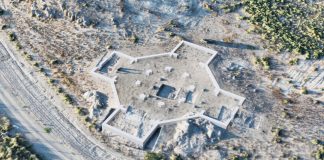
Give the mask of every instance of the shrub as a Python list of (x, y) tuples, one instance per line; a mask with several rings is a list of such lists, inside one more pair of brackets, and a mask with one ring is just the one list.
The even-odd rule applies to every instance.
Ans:
[(96, 125), (94, 123), (90, 123), (88, 126), (89, 131), (90, 130), (94, 129)]
[(323, 160), (324, 158), (324, 146), (323, 145), (319, 147), (313, 154), (313, 156), (314, 156), (316, 160)]
[(212, 6), (210, 4), (206, 3), (203, 4), (203, 8), (204, 8), (209, 11), (212, 11)]
[(287, 111), (283, 111), (281, 114), (282, 117), (285, 118), (290, 118), (291, 117), (289, 113)]
[(0, 131), (3, 132), (7, 132), (11, 129), (11, 125), (9, 119), (6, 117), (1, 117), (0, 122)]
[(52, 129), (47, 127), (45, 129), (44, 127), (44, 131), (47, 133), (49, 133), (53, 130)]
[(88, 116), (84, 118), (85, 123), (86, 122), (90, 122), (91, 121), (90, 116), (89, 118)]
[(176, 154), (173, 154), (170, 156), (170, 160), (182, 160), (181, 156)]
[(222, 19), (222, 24), (226, 25), (230, 25), (230, 22), (228, 20)]
[(305, 59), (308, 60), (310, 60), (311, 59), (311, 55), (308, 51), (305, 55)]
[(282, 136), (283, 130), (279, 128), (275, 128), (271, 130), (273, 131), (272, 132), (273, 136)]
[(22, 45), (18, 42), (16, 43), (16, 47), (18, 50), (22, 49)]
[[(176, 27), (180, 27), (180, 25), (177, 21), (173, 20), (170, 20), (167, 25), (172, 28), (174, 27), (178, 28)], [(170, 29), (165, 29), (168, 30)]]
[(168, 33), (169, 37), (174, 37), (176, 34), (172, 32), (170, 32)]
[[(269, 48), (278, 51), (288, 51), (299, 54), (305, 54), (306, 59), (319, 58), (324, 55), (323, 48), (324, 43), (322, 40), (324, 36), (323, 32), (324, 28), (323, 23), (322, 16), (315, 16), (321, 14), (322, 10), (320, 4), (312, 3), (305, 3), (301, 1), (286, 1), (280, 0), (276, 1), (266, 0), (261, 1), (253, 0), (244, 0), (240, 3), (244, 6), (244, 11), (248, 17), (248, 22), (258, 28), (258, 34), (261, 34), (264, 39), (268, 40), (269, 44)], [(229, 5), (220, 8), (226, 9), (233, 8)], [(302, 24), (304, 25), (297, 25)]]
[(52, 60), (51, 63), (53, 65), (63, 64), (62, 63), (61, 61), (56, 59), (57, 60)]
[(27, 60), (32, 61), (33, 59), (32, 55), (27, 55), (26, 58)]
[(221, 5), (220, 8), (224, 10), (225, 13), (228, 13), (236, 11), (236, 10), (242, 6), (242, 2), (237, 2), (239, 3), (236, 3), (228, 5)]
[(41, 72), (45, 72), (45, 70), (42, 66), (39, 70)]
[(317, 145), (321, 142), (317, 139), (312, 139), (311, 142), (312, 144)]
[(226, 37), (222, 39), (224, 40), (222, 41), (229, 43), (231, 43), (235, 40), (231, 37)]
[(9, 40), (11, 41), (15, 41), (17, 39), (15, 33), (11, 32), (10, 34), (9, 32)]
[(65, 90), (61, 87), (60, 86), (57, 90), (58, 93), (63, 93), (64, 91)]
[(33, 65), (33, 66), (38, 67), (40, 66), (38, 62), (35, 62)]
[(254, 57), (254, 60), (253, 60), (256, 65), (260, 65), (264, 68), (262, 69), (269, 70), (271, 68), (270, 63), (270, 59), (272, 58), (268, 57), (258, 58), (260, 57)]
[(68, 86), (74, 85), (75, 84), (73, 79), (69, 77), (68, 77), (64, 74), (63, 73), (64, 77), (62, 81), (62, 82)]
[(229, 156), (229, 160), (239, 160), (241, 158), (237, 155), (233, 154)]
[(241, 158), (245, 159), (249, 158), (250, 155), (247, 151), (243, 151), (240, 155)]
[(282, 143), (283, 129), (279, 128), (272, 128), (271, 132), (272, 130), (272, 134), (274, 137), (273, 138), (273, 142), (276, 143)]
[(282, 143), (282, 138), (278, 136), (276, 136), (273, 138), (273, 142), (276, 143)]
[(6, 24), (3, 24), (1, 27), (2, 30), (4, 30), (10, 27)]
[[(37, 156), (36, 155), (31, 153), (28, 145), (21, 135), (18, 132), (14, 135), (12, 134), (16, 132), (17, 131), (12, 131), (10, 130), (12, 129), (7, 127), (10, 126), (10, 122), (8, 118), (0, 115), (0, 159), (13, 159), (32, 160), (38, 160)], [(7, 132), (11, 132), (8, 135)]]
[(290, 103), (289, 99), (283, 99), (282, 102), (285, 106), (286, 105)]
[(144, 160), (164, 160), (165, 159), (163, 155), (162, 154), (162, 153), (148, 152), (147, 152), (144, 157)]
[(84, 116), (88, 114), (86, 113), (88, 113), (86, 108), (77, 107), (77, 112), (80, 116)]
[(295, 65), (298, 64), (299, 60), (298, 58), (294, 59), (293, 59), (289, 61), (290, 66), (291, 65)]
[(53, 84), (55, 83), (55, 80), (54, 79), (50, 79), (49, 78), (48, 83)]
[(113, 46), (112, 45), (108, 45), (107, 48), (108, 49), (113, 49)]
[(64, 101), (65, 101), (70, 104), (74, 103), (73, 102), (73, 100), (71, 96), (72, 95), (66, 94), (64, 94)]
[(308, 91), (306, 87), (302, 87), (301, 92), (301, 94), (308, 94)]
[(134, 43), (138, 43), (139, 39), (136, 35), (133, 34), (131, 38), (129, 39)]
[(264, 69), (269, 70), (270, 68), (270, 58), (269, 57), (265, 57), (261, 59), (262, 65), (264, 68)]

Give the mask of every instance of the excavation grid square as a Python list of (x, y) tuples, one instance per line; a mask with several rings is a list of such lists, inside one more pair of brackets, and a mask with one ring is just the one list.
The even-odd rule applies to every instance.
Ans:
[(168, 85), (162, 84), (161, 87), (160, 86), (158, 93), (157, 91), (157, 96), (162, 97), (162, 98), (173, 99), (175, 97), (174, 92), (177, 90), (173, 87)]

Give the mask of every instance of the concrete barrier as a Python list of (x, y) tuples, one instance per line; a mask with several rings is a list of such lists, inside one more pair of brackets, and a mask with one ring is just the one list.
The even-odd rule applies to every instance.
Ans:
[(109, 56), (101, 60), (103, 61), (99, 62), (97, 66), (99, 66), (97, 68), (101, 69), (113, 56), (117, 55), (115, 51), (113, 51)]
[(118, 108), (103, 122), (103, 124), (108, 125), (109, 125), (109, 124), (113, 119), (121, 110)]
[(181, 41), (181, 42), (177, 44), (177, 46), (170, 52), (173, 53), (174, 53), (183, 45), (184, 41)]
[(137, 57), (135, 58), (138, 60), (148, 59), (153, 58), (159, 57), (170, 56), (170, 53), (160, 53), (162, 54), (157, 54), (145, 56)]
[(142, 140), (143, 148), (145, 146), (148, 140), (152, 137), (155, 132), (160, 126), (157, 122), (150, 131), (146, 134), (144, 138), (140, 139)]
[(217, 51), (212, 50), (208, 48), (200, 46), (190, 42), (186, 41), (182, 42), (186, 45), (190, 46), (199, 50), (205, 51), (206, 53), (217, 54)]
[(108, 82), (109, 83), (114, 83), (113, 79), (112, 79), (109, 77), (103, 75), (94, 71), (90, 71), (92, 72), (90, 73), (96, 77)]
[(212, 61), (217, 55), (217, 53), (214, 54), (210, 57), (206, 63), (208, 65), (209, 67), (209, 65)]
[(229, 120), (228, 120), (225, 122), (223, 122), (227, 127), (229, 124), (234, 118), (239, 109), (239, 107), (235, 107), (231, 112), (231, 116), (230, 116)]
[(116, 86), (114, 82), (109, 83), (111, 84), (112, 89), (113, 93), (116, 97), (117, 102), (120, 107), (121, 105), (120, 100), (118, 94), (118, 92)]
[(222, 122), (215, 119), (214, 119), (202, 114), (201, 116), (200, 114), (200, 118), (202, 118), (209, 121), (215, 125), (216, 125), (224, 129), (228, 128), (227, 127), (227, 125)]
[(120, 56), (126, 58), (130, 60), (134, 60), (135, 58), (135, 57), (128, 55), (118, 51), (113, 51), (113, 53), (115, 53)]
[(243, 104), (245, 100), (245, 98), (243, 97), (232, 93), (224, 90), (222, 89), (221, 88), (220, 93), (221, 93), (228, 96), (232, 97), (240, 102), (237, 102), (240, 104), (238, 105), (243, 105)]
[(220, 91), (220, 87), (217, 82), (215, 78), (208, 65), (209, 64), (205, 64), (205, 66), (204, 66), (207, 73), (214, 86), (216, 91), (214, 92), (218, 92), (219, 89)]
[(172, 119), (159, 122), (159, 125), (168, 125), (173, 123), (177, 123), (177, 122), (186, 120), (191, 119), (199, 118), (199, 115), (192, 115), (194, 116), (183, 117)]
[(102, 61), (100, 65), (98, 65), (91, 71), (93, 75), (100, 78), (105, 80), (111, 84), (112, 86), (113, 93), (116, 97), (117, 102), (119, 106), (115, 106), (116, 110), (103, 122), (102, 126), (104, 131), (108, 131), (123, 137), (131, 141), (137, 145), (143, 148), (151, 137), (155, 132), (158, 128), (164, 125), (168, 125), (182, 121), (190, 119), (202, 118), (224, 129), (226, 129), (229, 124), (233, 119), (235, 115), (238, 111), (239, 107), (233, 108), (230, 119), (227, 121), (225, 123), (210, 117), (204, 115), (205, 110), (196, 115), (189, 116), (185, 117), (181, 117), (162, 121), (156, 123), (143, 138), (140, 138), (123, 131), (109, 124), (117, 114), (121, 112), (121, 111), (126, 112), (125, 108), (122, 108), (114, 81), (114, 79), (104, 76), (101, 74), (96, 72), (109, 58), (115, 54), (121, 57), (128, 58), (131, 62), (135, 62), (138, 60), (167, 56), (174, 54), (182, 45), (186, 45), (208, 53), (213, 54), (212, 55), (207, 62), (202, 64), (205, 69), (215, 88), (215, 94), (216, 96), (220, 93), (234, 98), (238, 100), (239, 105), (243, 105), (245, 98), (227, 91), (221, 89), (214, 76), (214, 75), (209, 67), (209, 65), (217, 55), (217, 51), (212, 50), (186, 41), (181, 41), (171, 52), (145, 56), (137, 57), (133, 57), (128, 55), (121, 52), (113, 51), (111, 55), (106, 59)]
[(139, 147), (144, 148), (144, 144), (142, 139), (132, 135), (121, 130), (115, 127), (108, 125), (105, 127), (105, 131), (108, 132), (110, 132), (117, 135), (118, 136), (120, 136), (127, 139), (132, 142), (139, 146)]

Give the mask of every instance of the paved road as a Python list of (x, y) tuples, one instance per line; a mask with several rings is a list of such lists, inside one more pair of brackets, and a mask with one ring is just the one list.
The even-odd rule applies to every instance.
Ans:
[[(3, 105), (12, 113), (13, 113), (20, 109), (20, 113), (30, 114), (30, 118), (25, 116), (27, 115), (17, 114), (13, 116), (22, 116), (16, 119), (28, 129), (31, 126), (38, 127), (42, 124), (51, 128), (52, 130), (51, 134), (59, 140), (57, 144), (53, 145), (48, 141), (46, 145), (56, 149), (53, 154), (58, 154), (57, 157), (61, 157), (63, 159), (71, 157), (71, 153), (61, 152), (59, 151), (67, 147), (63, 145), (58, 145), (61, 143), (67, 144), (77, 152), (76, 155), (80, 154), (83, 158), (96, 160), (105, 159), (126, 159), (122, 155), (112, 150), (106, 150), (96, 144), (76, 128), (48, 99), (47, 97), (42, 94), (43, 92), (23, 71), (10, 55), (4, 45), (0, 42), (0, 92), (5, 94), (1, 94), (0, 99), (7, 104)], [(8, 102), (8, 100), (12, 102), (16, 99), (21, 101), (26, 107), (24, 112), (15, 104)], [(35, 119), (40, 123), (35, 124), (31, 119)], [(46, 137), (42, 132), (36, 132), (43, 135), (38, 138)], [(42, 142), (46, 142), (46, 138)], [(71, 159), (77, 158), (75, 157)]]

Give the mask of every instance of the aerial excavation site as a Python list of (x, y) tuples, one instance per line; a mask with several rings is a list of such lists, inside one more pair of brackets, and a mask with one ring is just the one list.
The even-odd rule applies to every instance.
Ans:
[(269, 160), (324, 160), (324, 1), (318, 0), (120, 0), (0, 0), (0, 159), (7, 160), (128, 160)]

